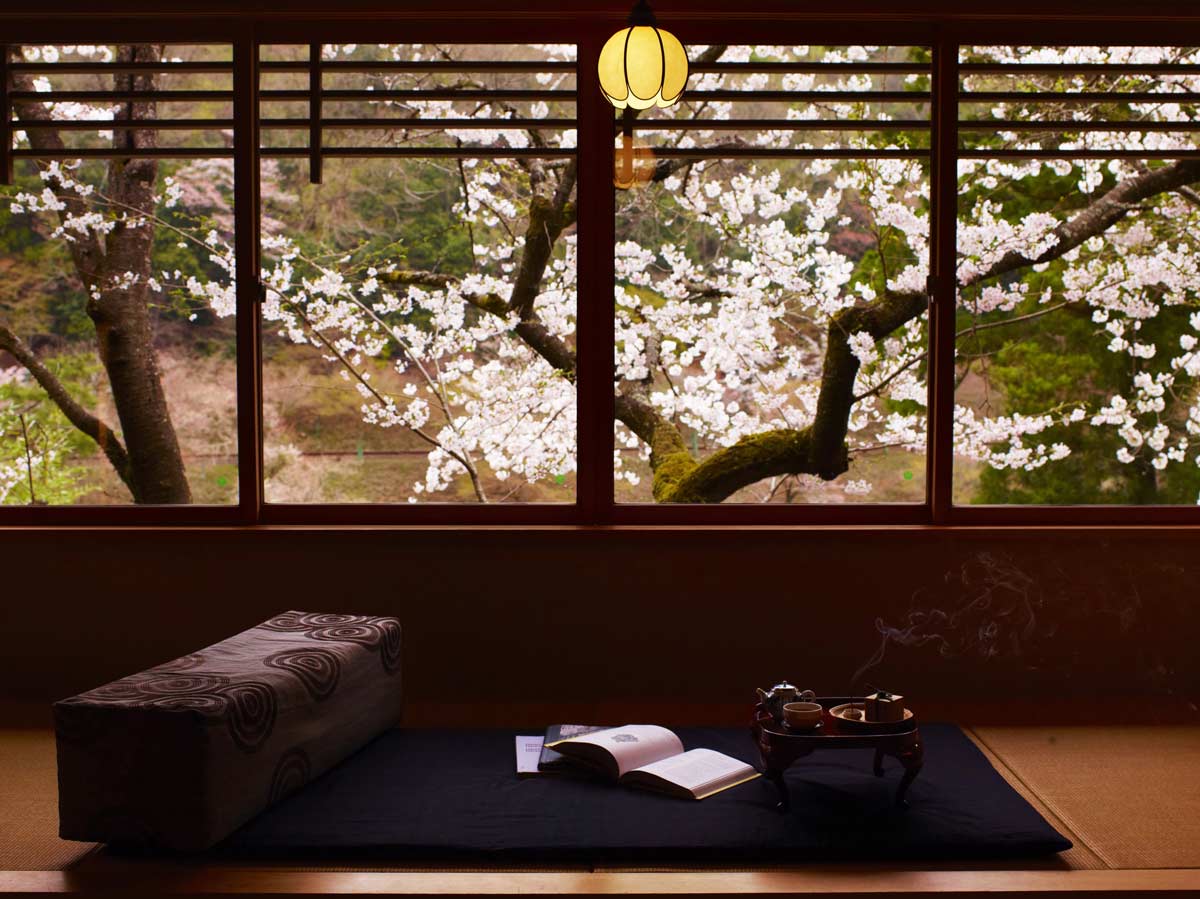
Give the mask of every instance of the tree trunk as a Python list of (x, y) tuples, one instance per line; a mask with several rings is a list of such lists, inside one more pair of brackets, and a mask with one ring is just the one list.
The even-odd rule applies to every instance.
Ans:
[[(156, 213), (157, 163), (152, 159), (116, 159), (109, 163), (107, 190), (116, 214), (125, 213), (140, 222), (131, 228), (121, 222), (102, 240), (93, 232), (79, 233), (69, 245), (76, 271), (89, 297), (87, 313), (95, 325), (98, 355), (106, 371), (125, 442), (124, 448), (105, 425), (77, 404), (47, 370), (30, 357), (26, 364), (71, 422), (99, 443), (131, 492), (134, 502), (141, 504), (189, 504), (192, 498), (153, 346), (153, 325), (148, 304), (154, 234), (153, 225), (139, 221)], [(161, 61), (162, 47), (147, 45), (123, 45), (116, 52), (117, 63), (153, 63)], [(159, 86), (155, 72), (114, 74), (114, 88), (119, 91), (154, 91)], [(66, 147), (58, 130), (40, 128), (27, 133), (32, 147), (63, 158)], [(85, 196), (50, 179), (48, 183), (64, 200), (63, 220), (92, 211)], [(155, 131), (114, 131), (114, 146), (120, 149), (156, 147)], [(126, 102), (115, 108), (114, 119), (130, 121), (155, 119), (155, 102)], [(42, 103), (14, 103), (18, 121), (50, 122), (50, 113)], [(23, 91), (35, 90), (30, 76), (13, 73), (13, 87)], [(17, 347), (17, 339), (9, 333), (10, 343)]]
[[(135, 271), (144, 280), (128, 288), (103, 289), (88, 303), (88, 313), (95, 325), (99, 355), (107, 374), (129, 459), (130, 484), (134, 499), (138, 504), (172, 504), (191, 503), (191, 496), (178, 441), (170, 414), (153, 345), (153, 334), (148, 307), (149, 247), (143, 253), (140, 244), (152, 240), (151, 228), (138, 227), (109, 242), (109, 280)], [(142, 159), (135, 165), (146, 165), (150, 162)]]
[[(134, 500), (140, 504), (187, 504), (192, 500), (177, 436), (172, 422), (153, 345), (153, 328), (148, 305), (154, 230), (149, 223), (128, 227), (120, 223), (106, 238), (104, 276), (92, 292), (87, 311), (95, 325), (99, 355), (107, 373), (128, 454)], [(148, 216), (156, 209), (157, 163), (152, 159), (115, 159), (110, 163), (108, 193), (114, 201)], [(156, 134), (151, 131), (115, 131), (115, 146), (146, 148), (156, 146)], [(141, 46), (120, 48), (119, 62), (158, 62), (161, 55), (159, 47)], [(116, 89), (154, 90), (156, 86), (154, 74), (116, 74)], [(115, 116), (124, 119), (154, 118), (154, 103), (128, 103)]]

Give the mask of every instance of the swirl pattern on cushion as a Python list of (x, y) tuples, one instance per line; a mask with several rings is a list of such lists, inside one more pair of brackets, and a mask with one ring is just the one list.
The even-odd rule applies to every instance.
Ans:
[(275, 690), (268, 684), (255, 681), (241, 681), (225, 688), (220, 692), (229, 702), (226, 721), (231, 738), (245, 752), (256, 752), (270, 735), (276, 719), (278, 702)]
[(90, 702), (111, 703), (133, 703), (144, 697), (144, 690), (136, 677), (115, 681), (93, 689), (83, 694), (79, 698)]
[(290, 611), (276, 616), (258, 626), (265, 629), (300, 634), (307, 638), (319, 641), (351, 643), (370, 649), (379, 649), (382, 664), (388, 675), (399, 671), (401, 651), (401, 628), (395, 618), (337, 613), (309, 613)]
[(340, 623), (323, 625), (310, 631), (307, 636), (315, 640), (330, 642), (349, 642), (371, 649), (378, 649), (384, 670), (391, 675), (399, 669), (401, 650), (401, 627), (395, 619), (386, 617), (313, 615), (304, 618), (328, 622), (335, 618), (347, 619)]
[(211, 696), (231, 683), (231, 678), (224, 675), (148, 671), (141, 674), (131, 676), (94, 689), (82, 695), (81, 699), (94, 702), (119, 704), (134, 707), (156, 705), (155, 700), (165, 697)]
[(380, 647), (382, 664), (387, 674), (393, 674), (398, 671), (401, 659), (401, 629), (399, 624), (395, 619), (387, 618), (381, 618), (376, 625), (380, 633)]
[(287, 751), (279, 758), (273, 774), (269, 792), (268, 804), (272, 804), (296, 791), (307, 783), (311, 777), (311, 764), (307, 753), (302, 749), (297, 747)]
[(302, 616), (300, 621), (311, 628), (321, 628), (338, 626), (357, 625), (370, 623), (372, 619), (368, 616), (334, 613), (310, 613)]
[(296, 676), (312, 698), (318, 702), (326, 699), (336, 690), (341, 674), (341, 659), (334, 650), (322, 648), (303, 648), (281, 651), (263, 659), (266, 666), (286, 671)]
[(262, 629), (285, 632), (294, 632), (305, 631), (310, 628), (301, 621), (301, 613), (290, 611), (273, 617), (257, 626)]
[(188, 710), (200, 713), (207, 718), (219, 718), (223, 716), (229, 704), (228, 699), (220, 694), (210, 693), (193, 692), (173, 695), (168, 694), (144, 703), (145, 707), (179, 711)]
[(380, 633), (375, 626), (368, 624), (343, 624), (341, 625), (319, 627), (309, 632), (308, 636), (313, 639), (321, 641), (354, 643), (373, 650), (380, 643)]
[(143, 696), (182, 695), (213, 692), (230, 685), (231, 677), (224, 675), (177, 673), (161, 673), (138, 678)]

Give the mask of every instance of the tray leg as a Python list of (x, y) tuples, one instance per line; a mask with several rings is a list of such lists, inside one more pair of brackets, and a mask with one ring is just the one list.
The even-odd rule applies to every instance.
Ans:
[(896, 798), (896, 804), (901, 807), (907, 808), (906, 794), (909, 788), (920, 772), (923, 765), (923, 747), (918, 733), (914, 732), (912, 740), (897, 753), (897, 757), (904, 768), (904, 773), (898, 788)]
[(788, 787), (784, 778), (783, 770), (776, 770), (768, 768), (764, 773), (766, 778), (773, 783), (777, 792), (779, 799), (777, 806), (778, 810), (785, 812), (790, 809), (790, 796)]

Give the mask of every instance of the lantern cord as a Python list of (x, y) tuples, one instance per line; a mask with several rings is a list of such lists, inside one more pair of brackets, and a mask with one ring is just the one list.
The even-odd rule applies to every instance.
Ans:
[(645, 26), (656, 27), (657, 23), (656, 18), (647, 1), (648, 0), (639, 0), (629, 15), (628, 22), (629, 26)]

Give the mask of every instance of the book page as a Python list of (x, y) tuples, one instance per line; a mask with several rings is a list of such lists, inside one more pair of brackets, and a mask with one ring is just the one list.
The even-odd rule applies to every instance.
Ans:
[(559, 748), (564, 743), (589, 744), (607, 750), (617, 762), (617, 773), (619, 777), (632, 770), (683, 752), (683, 746), (678, 737), (668, 729), (653, 725), (625, 725), (573, 738), (559, 743)]
[(686, 789), (699, 799), (725, 788), (758, 776), (756, 769), (745, 762), (710, 749), (698, 748), (639, 767), (636, 773), (653, 776)]
[(539, 770), (545, 773), (553, 773), (567, 770), (570, 766), (570, 761), (561, 754), (552, 748), (554, 744), (562, 740), (604, 730), (610, 729), (611, 725), (587, 725), (564, 724), (549, 726), (546, 731), (541, 755), (538, 766)]
[(543, 736), (515, 736), (516, 771), (518, 775), (538, 773), (538, 764), (543, 748)]

